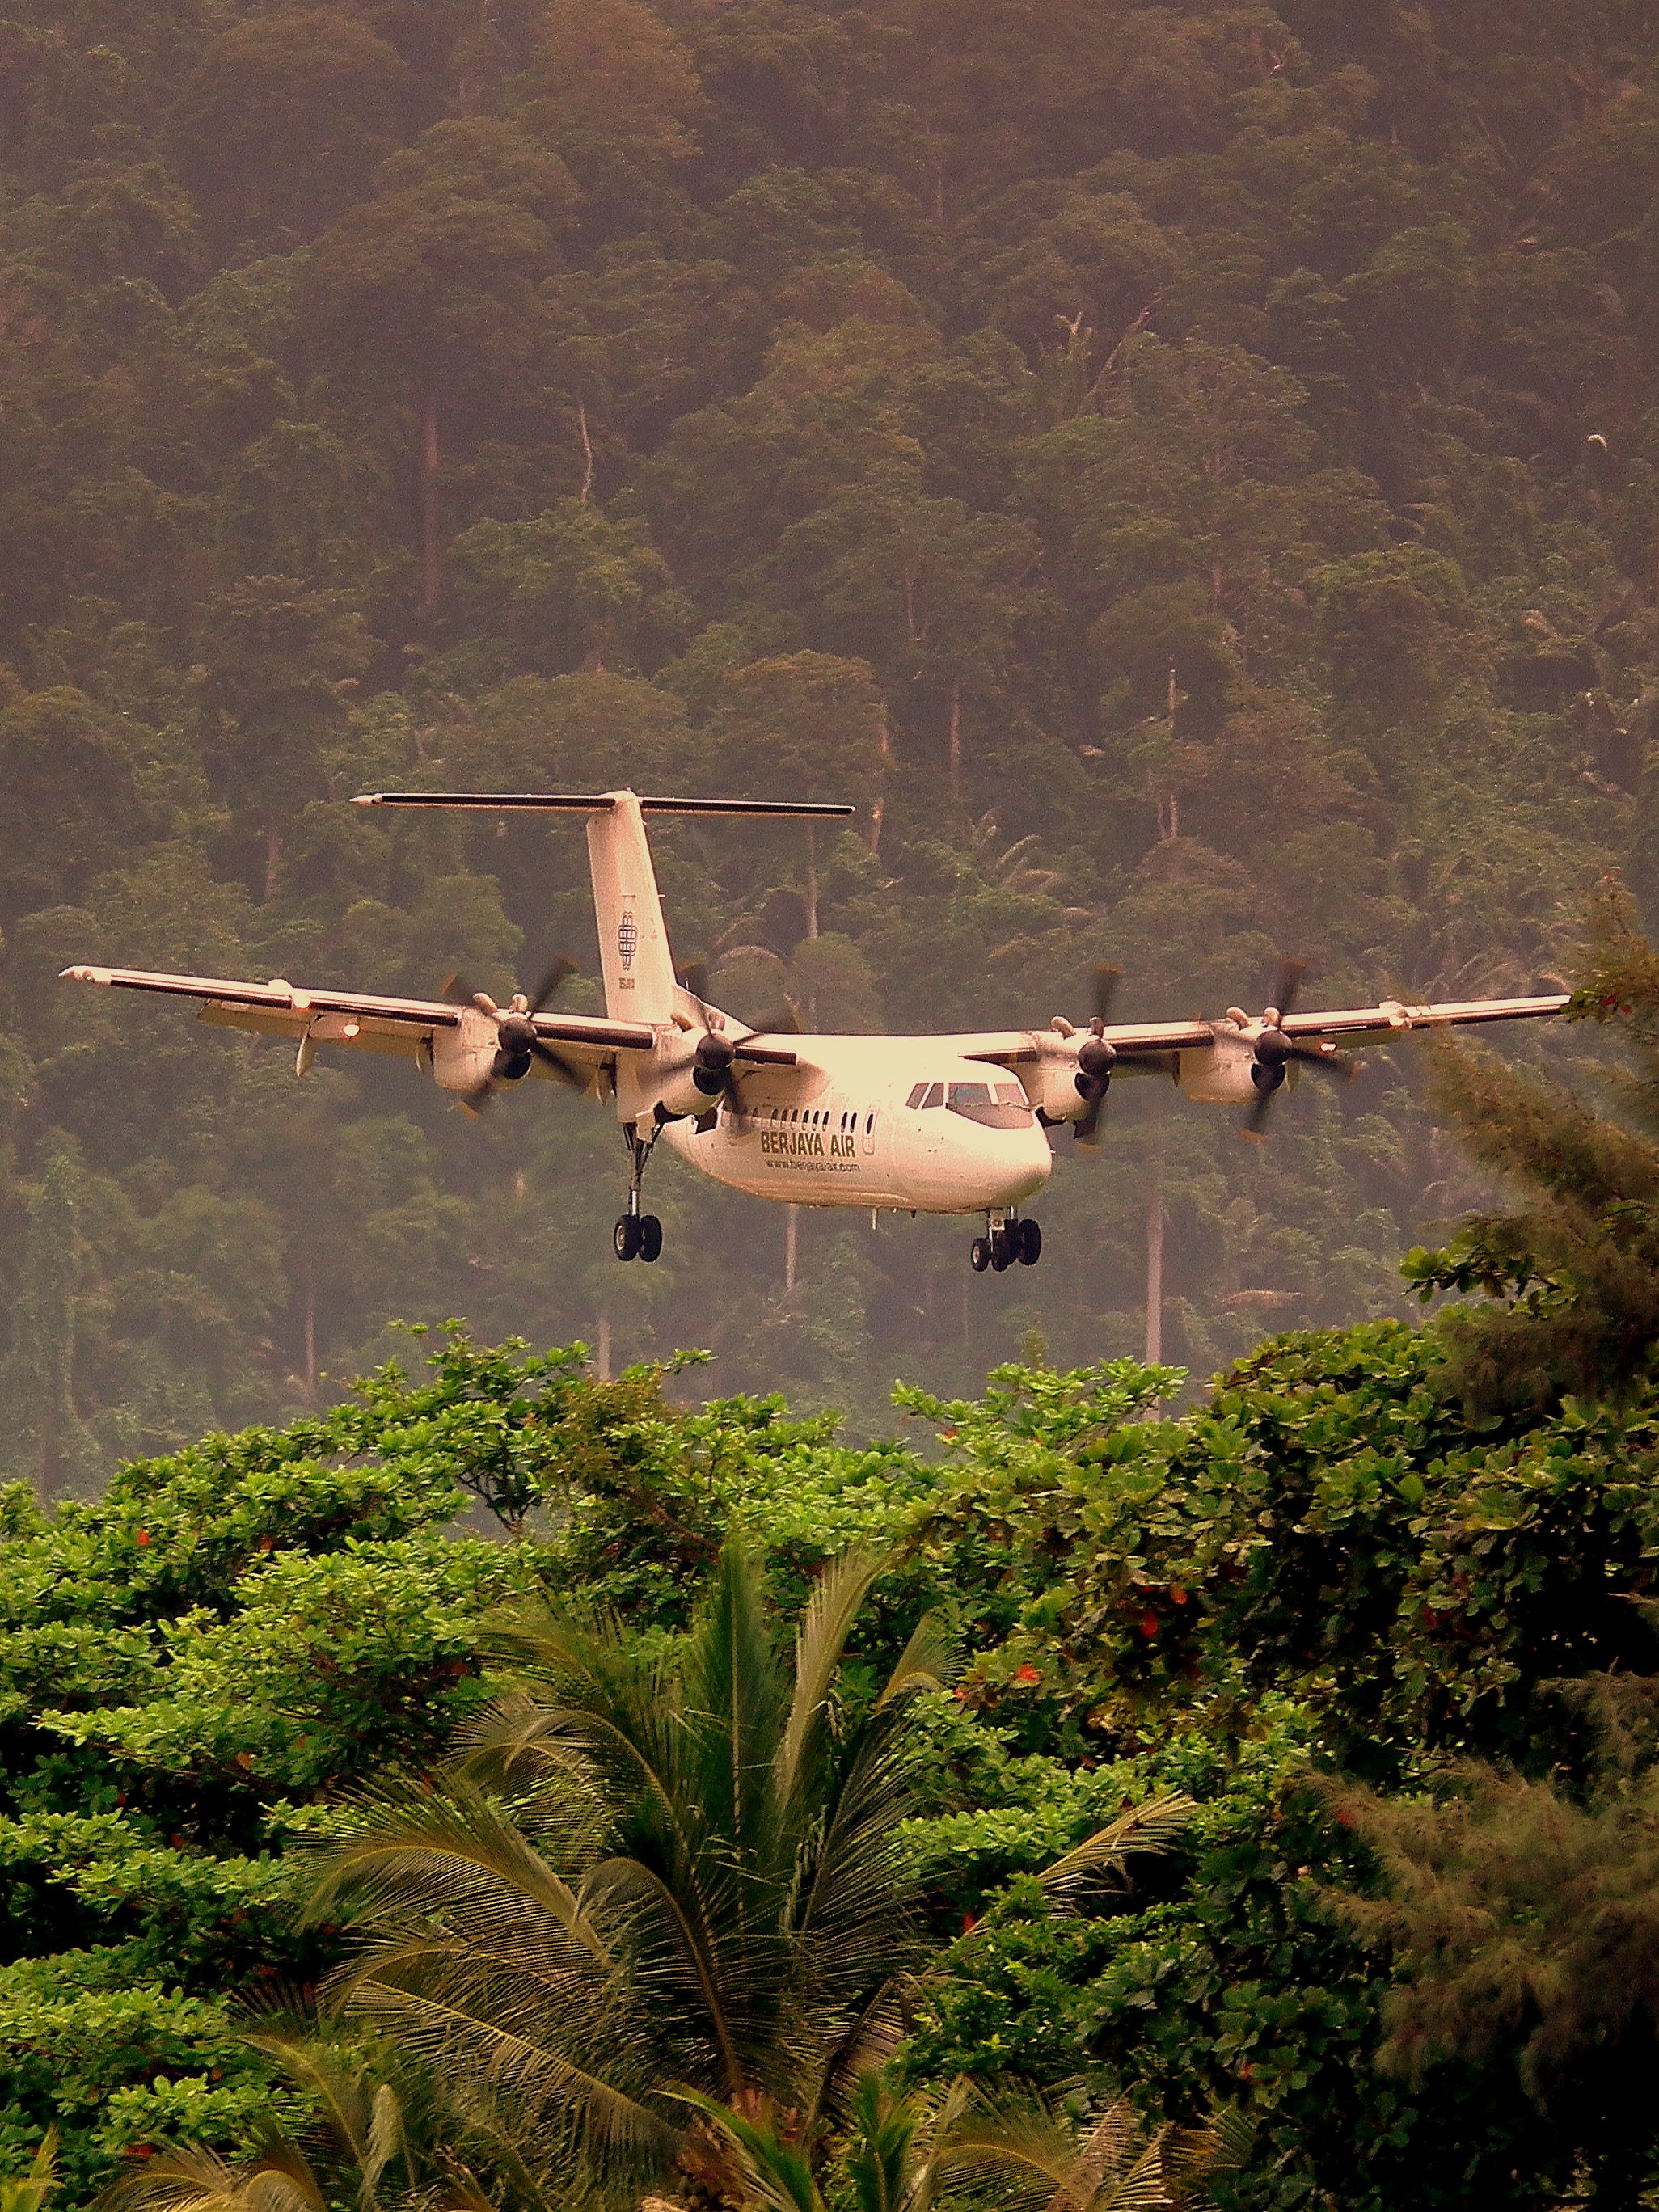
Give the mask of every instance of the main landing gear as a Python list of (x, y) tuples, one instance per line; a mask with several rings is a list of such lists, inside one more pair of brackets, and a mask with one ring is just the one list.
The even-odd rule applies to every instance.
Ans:
[(988, 1217), (988, 1234), (974, 1238), (970, 1249), (970, 1264), (975, 1272), (1003, 1272), (1016, 1262), (1033, 1267), (1041, 1257), (1042, 1241), (1039, 1223), (1033, 1219), (1009, 1216), (1001, 1218)]
[(617, 1260), (626, 1262), (637, 1259), (650, 1264), (659, 1257), (663, 1246), (663, 1227), (658, 1216), (641, 1212), (641, 1185), (644, 1170), (656, 1140), (656, 1131), (643, 1139), (631, 1127), (623, 1132), (629, 1150), (631, 1171), (627, 1211), (617, 1219), (613, 1232), (613, 1246)]

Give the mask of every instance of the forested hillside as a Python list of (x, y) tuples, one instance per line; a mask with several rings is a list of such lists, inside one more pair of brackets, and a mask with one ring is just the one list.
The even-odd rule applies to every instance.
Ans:
[(1037, 1328), (1062, 1364), (1140, 1346), (1146, 1243), (1168, 1215), (1166, 1356), (1205, 1368), (1276, 1327), (1394, 1311), (1399, 1252), (1465, 1192), (1402, 1054), (1340, 1099), (1304, 1088), (1265, 1147), (1145, 1085), (1115, 1091), (1103, 1151), (1062, 1159), (1044, 1207), (1050, 1257), (1034, 1276), (970, 1279), (961, 1225), (804, 1219), (792, 1282), (781, 1214), (653, 1170), (670, 1245), (659, 1268), (617, 1269), (606, 1243), (622, 1159), (609, 1118), (539, 1087), (471, 1126), (402, 1069), (319, 1067), (296, 1088), (287, 1053), (57, 983), (67, 960), (101, 959), (431, 993), (454, 969), (493, 989), (592, 950), (580, 841), (571, 829), (364, 820), (346, 795), (406, 781), (854, 798), (863, 812), (842, 838), (683, 826), (660, 854), (678, 950), (751, 1016), (792, 997), (810, 1024), (927, 1027), (1085, 1013), (1090, 967), (1121, 966), (1125, 1014), (1259, 1001), (1279, 951), (1311, 960), (1322, 995), (1523, 988), (1555, 969), (1583, 891), (1610, 862), (1659, 884), (1650, 748), (1658, 666), (1659, 409), (1655, 405), (1659, 26), (1640, 0), (1144, 5), (1121, 0), (9, 0), (0, 28), (0, 901), (6, 1028), (0, 1265), (13, 1310), (6, 1447), (18, 1472), (73, 1484), (116, 1457), (317, 1403), (404, 1318), (467, 1313), (486, 1334), (716, 1351), (719, 1389), (778, 1385), (867, 1413), (897, 1372), (957, 1389)]

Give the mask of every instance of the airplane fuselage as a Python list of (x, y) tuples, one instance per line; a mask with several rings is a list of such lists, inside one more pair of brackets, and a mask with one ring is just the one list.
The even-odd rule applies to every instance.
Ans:
[(834, 1036), (791, 1037), (798, 1065), (787, 1070), (756, 1069), (739, 1082), (740, 1112), (726, 1106), (706, 1129), (690, 1118), (667, 1123), (662, 1137), (678, 1155), (712, 1178), (748, 1194), (811, 1206), (945, 1213), (1011, 1212), (1045, 1185), (1054, 1164), (1049, 1145), (1019, 1082), (1005, 1068), (957, 1057), (947, 1042), (921, 1038)]

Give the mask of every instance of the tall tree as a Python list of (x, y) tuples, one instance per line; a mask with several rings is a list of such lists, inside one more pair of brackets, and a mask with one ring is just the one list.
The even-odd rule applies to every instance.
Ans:
[(6, 1462), (12, 1474), (32, 1481), (43, 1498), (77, 1486), (90, 1477), (100, 1457), (77, 1408), (75, 1392), (76, 1340), (85, 1249), (78, 1214), (78, 1195), (82, 1178), (79, 1152), (71, 1140), (59, 1138), (52, 1144), (28, 1202), (26, 1237), (12, 1313), (11, 1342), (5, 1363)]

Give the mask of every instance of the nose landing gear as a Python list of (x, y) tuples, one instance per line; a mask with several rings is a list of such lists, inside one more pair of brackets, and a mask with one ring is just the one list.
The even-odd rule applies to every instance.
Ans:
[(1016, 1262), (1030, 1267), (1038, 1263), (1042, 1249), (1042, 1231), (1036, 1220), (1009, 1215), (988, 1217), (988, 1234), (974, 1238), (969, 1257), (974, 1272), (1004, 1272)]
[(623, 1133), (629, 1149), (631, 1170), (627, 1211), (617, 1219), (613, 1232), (613, 1246), (617, 1260), (626, 1262), (637, 1259), (650, 1264), (659, 1257), (663, 1246), (663, 1227), (658, 1216), (641, 1212), (641, 1185), (644, 1170), (656, 1140), (656, 1131), (643, 1139), (631, 1128)]

